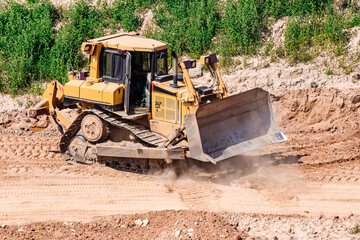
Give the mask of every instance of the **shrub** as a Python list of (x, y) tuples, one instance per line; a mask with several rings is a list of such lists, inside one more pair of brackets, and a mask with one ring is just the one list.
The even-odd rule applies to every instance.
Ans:
[(321, 12), (325, 7), (329, 1), (319, 0), (265, 0), (263, 6), (264, 16), (273, 17), (277, 18), (280, 17), (285, 16), (306, 15), (314, 13)]
[(350, 231), (349, 233), (351, 234), (355, 234), (360, 233), (360, 228), (358, 224), (356, 224)]
[(142, 6), (142, 5), (148, 3), (145, 1), (123, 0), (125, 1), (117, 1), (114, 3), (114, 7), (110, 9), (111, 18), (121, 23), (121, 27), (128, 31), (133, 31), (140, 27), (142, 23), (141, 19), (135, 14), (134, 13), (138, 7)]
[(211, 47), (212, 39), (215, 36), (217, 24), (219, 20), (219, 16), (216, 11), (216, 0), (186, 0), (182, 1), (178, 0), (163, 0), (156, 9), (154, 7), (154, 17), (156, 22), (160, 29), (149, 33), (146, 35), (152, 37), (171, 43), (174, 49), (179, 54), (189, 54), (194, 57), (196, 57), (205, 52)]
[(64, 83), (67, 79), (67, 73), (70, 69), (70, 63), (77, 69), (81, 69), (85, 64), (83, 55), (80, 50), (81, 43), (90, 38), (99, 37), (103, 35), (105, 28), (109, 26), (109, 24), (106, 20), (107, 14), (107, 8), (98, 8), (90, 4), (92, 0), (81, 0), (76, 2), (70, 10), (64, 13), (65, 17), (62, 20), (63, 24), (56, 38), (55, 44), (51, 50), (50, 57), (50, 70), (49, 79), (57, 79)]
[[(189, 55), (196, 58), (210, 51), (214, 51), (220, 54), (222, 63), (226, 65), (233, 64), (230, 57), (241, 54), (257, 54), (263, 43), (263, 36), (269, 33), (269, 23), (283, 16), (289, 16), (285, 36), (285, 43), (274, 50), (271, 43), (267, 43), (264, 54), (271, 57), (272, 62), (275, 57), (286, 58), (294, 63), (310, 61), (314, 56), (313, 49), (330, 46), (336, 56), (344, 55), (349, 38), (347, 29), (360, 25), (360, 12), (357, 6), (349, 0), (334, 10), (334, 0), (229, 0), (225, 1), (207, 0), (117, 0), (111, 3), (101, 0), (94, 4), (92, 0), (77, 0), (68, 10), (57, 9), (47, 0), (28, 0), (21, 4), (14, 0), (4, 0), (0, 8), (0, 92), (21, 93), (22, 89), (38, 89), (39, 82), (57, 79), (64, 83), (71, 64), (77, 69), (82, 69), (86, 64), (80, 48), (82, 42), (105, 34), (112, 33), (121, 28), (127, 31), (138, 30), (142, 23), (140, 16), (150, 7), (154, 14), (154, 20), (158, 27), (147, 32), (147, 36), (170, 43), (178, 55)], [(353, 67), (346, 67), (345, 72), (350, 73)]]
[(1, 68), (0, 85), (2, 91), (14, 93), (28, 86), (33, 81), (43, 79), (47, 76), (49, 67), (48, 59), (49, 59), (51, 47), (53, 46), (55, 40), (54, 35), (54, 26), (57, 15), (56, 9), (46, 0), (37, 0), (30, 3), (26, 2), (21, 4), (11, 0), (5, 3), (0, 9), (0, 56)]
[(256, 0), (249, 0), (231, 1), (229, 0), (226, 5), (223, 17), (221, 22), (224, 34), (225, 41), (222, 41), (223, 45), (220, 46), (221, 54), (225, 56), (229, 55), (232, 56), (243, 53), (244, 54), (248, 54), (254, 52), (261, 38), (261, 33), (263, 28), (263, 24), (261, 16), (259, 12)]
[(285, 48), (290, 60), (296, 62), (305, 62), (313, 58), (309, 52), (309, 48), (316, 46), (322, 46), (329, 44), (336, 46), (336, 52), (341, 53), (348, 41), (348, 37), (345, 30), (350, 26), (352, 19), (348, 20), (340, 13), (335, 12), (332, 8), (328, 8), (326, 14), (321, 15), (315, 14), (310, 16), (292, 17), (288, 22), (286, 30)]
[(326, 72), (327, 75), (333, 75), (333, 71), (330, 69), (329, 68)]

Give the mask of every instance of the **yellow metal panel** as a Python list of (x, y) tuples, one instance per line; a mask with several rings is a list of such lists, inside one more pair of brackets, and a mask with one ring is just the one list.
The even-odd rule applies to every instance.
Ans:
[(64, 92), (65, 96), (69, 97), (78, 98), (80, 97), (80, 87), (83, 83), (85, 86), (85, 81), (81, 80), (72, 80), (65, 84), (64, 88)]
[(168, 81), (160, 83), (158, 82), (153, 82), (154, 86), (158, 87), (172, 93), (178, 95), (176, 96), (180, 96), (180, 94), (184, 92), (188, 92), (185, 85), (182, 81), (178, 81), (178, 84), (179, 88), (174, 88), (169, 85), (173, 83), (173, 81), (172, 80), (168, 80)]
[(72, 122), (68, 121), (70, 120), (66, 118), (61, 112), (62, 111), (56, 111), (56, 117), (63, 123), (68, 127), (70, 126)]
[(104, 83), (93, 83), (92, 85), (88, 86), (85, 85), (87, 84), (82, 84), (80, 88), (80, 98), (82, 99), (86, 99), (92, 101), (102, 102), (102, 96), (103, 90), (106, 86), (106, 84)]
[(157, 92), (153, 92), (152, 103), (152, 107), (153, 119), (172, 123), (177, 123), (177, 100), (175, 96), (173, 96), (166, 94)]
[(93, 43), (101, 43), (104, 47), (108, 47), (118, 49), (133, 51), (141, 51), (150, 52), (159, 51), (167, 48), (167, 43), (160, 41), (152, 39), (146, 38), (141, 37), (135, 34), (127, 33), (122, 33), (120, 34), (116, 34), (95, 39), (88, 40), (88, 42)]
[[(166, 120), (170, 121), (171, 122), (176, 122), (175, 115), (176, 115), (174, 110), (171, 110), (167, 109), (166, 112)], [(169, 100), (168, 98), (167, 100)]]
[[(138, 48), (126, 46), (120, 45), (116, 44), (118, 45), (106, 44), (108, 43), (103, 43), (104, 48), (105, 47), (118, 49), (130, 51), (134, 51), (149, 52), (154, 52), (156, 50), (163, 50), (161, 49), (154, 49), (148, 48), (150, 49), (144, 48)], [(164, 50), (166, 48), (165, 46)]]
[(118, 90), (117, 88), (117, 92), (114, 93), (114, 103), (115, 105), (123, 103), (123, 99), (124, 91), (125, 87), (122, 85)]
[(154, 120), (150, 120), (150, 127), (151, 131), (152, 131), (164, 136), (167, 136), (175, 129), (179, 127), (176, 124), (168, 123), (161, 121)]
[(100, 64), (100, 58), (102, 45), (100, 43), (94, 45), (93, 48), (95, 48), (92, 56), (90, 56), (90, 67), (89, 65), (90, 70), (89, 79), (98, 79), (100, 76), (100, 68), (99, 70)]
[(205, 61), (208, 56), (201, 56), (200, 59), (200, 64), (202, 65), (206, 65), (206, 61)]
[(103, 93), (103, 97), (102, 101), (105, 103), (113, 105), (117, 105), (123, 103), (123, 98), (124, 86), (122, 83), (121, 85), (114, 83), (108, 83), (106, 87), (104, 88)]
[(123, 103), (123, 96), (124, 88), (123, 84), (109, 83), (93, 83), (89, 86), (86, 85), (86, 81), (80, 80), (71, 80), (64, 86), (65, 96), (76, 98), (89, 100), (91, 101), (102, 102), (106, 104), (115, 105)]
[(154, 119), (165, 120), (165, 116), (164, 111), (165, 113), (163, 106), (161, 106), (165, 104), (165, 98), (161, 96), (158, 95), (160, 94), (155, 94), (154, 97), (155, 104), (152, 104), (158, 107), (155, 107), (154, 115)]
[(166, 103), (166, 108), (171, 109), (175, 109), (175, 108), (176, 102), (175, 104), (176, 97), (175, 99), (167, 98)]
[(184, 117), (186, 114), (190, 114), (191, 111), (189, 110), (195, 107), (190, 103), (181, 103), (181, 109), (182, 107), (181, 116), (182, 114), (181, 119), (182, 126), (180, 127), (183, 127), (185, 121)]

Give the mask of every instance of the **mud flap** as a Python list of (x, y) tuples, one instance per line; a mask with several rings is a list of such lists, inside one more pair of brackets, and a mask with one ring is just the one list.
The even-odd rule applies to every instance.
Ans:
[(259, 88), (255, 88), (246, 92), (235, 95), (199, 106), (197, 113), (185, 115), (185, 124), (190, 153), (191, 158), (202, 161), (215, 163), (260, 147), (273, 143), (281, 142), (287, 140), (286, 136), (277, 130), (275, 123), (270, 100), (269, 93)]

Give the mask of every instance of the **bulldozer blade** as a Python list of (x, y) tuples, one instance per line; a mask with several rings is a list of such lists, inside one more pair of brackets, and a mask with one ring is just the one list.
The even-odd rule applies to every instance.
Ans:
[(189, 114), (185, 115), (185, 124), (190, 154), (191, 158), (202, 161), (215, 163), (232, 157), (261, 147), (273, 143), (281, 142), (287, 140), (286, 136), (280, 132), (278, 132), (274, 121), (274, 117), (268, 92), (259, 88), (255, 88), (246, 92), (234, 95), (205, 104), (199, 106), (195, 114)]

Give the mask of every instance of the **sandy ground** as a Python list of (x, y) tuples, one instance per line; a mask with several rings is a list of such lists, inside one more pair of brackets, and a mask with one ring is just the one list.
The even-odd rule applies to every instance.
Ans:
[[(193, 165), (187, 173), (177, 178), (171, 169), (159, 175), (144, 175), (119, 171), (103, 166), (66, 165), (59, 153), (57, 145), (60, 135), (50, 126), (42, 132), (32, 132), (23, 127), (20, 112), (9, 111), (0, 115), (7, 120), (0, 127), (0, 238), (28, 238), (45, 239), (82, 238), (167, 239), (172, 238), (239, 239), (243, 238), (274, 239), (302, 239), (306, 238), (345, 239), (359, 239), (355, 226), (360, 223), (360, 153), (359, 124), (360, 89), (302, 89), (304, 90), (272, 91), (271, 98), (277, 122), (281, 129), (289, 138), (288, 142), (270, 146), (217, 165)], [(149, 220), (148, 225), (141, 227), (136, 225), (136, 219)]]

